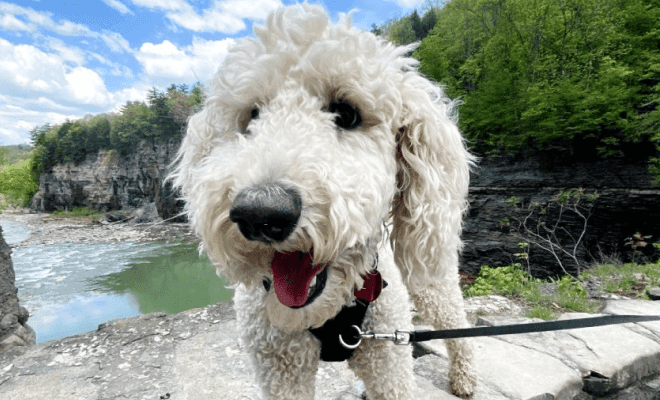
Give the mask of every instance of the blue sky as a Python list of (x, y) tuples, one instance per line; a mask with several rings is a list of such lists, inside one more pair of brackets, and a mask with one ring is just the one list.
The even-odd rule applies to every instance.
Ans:
[[(271, 9), (294, 2), (287, 0), (84, 0), (79, 2), (27, 0), (5, 2), (0, 0), (0, 145), (29, 143), (29, 129), (48, 123), (53, 124), (115, 110), (129, 100), (144, 100), (147, 91), (153, 86), (162, 90), (173, 83), (191, 85), (198, 80), (204, 82), (210, 79), (226, 55), (226, 49), (238, 38), (252, 35), (252, 24), (261, 22)], [(373, 23), (380, 25), (389, 19), (402, 16), (422, 7), (424, 0), (320, 0), (335, 21), (340, 14), (355, 10), (353, 24), (362, 29), (369, 29)]]

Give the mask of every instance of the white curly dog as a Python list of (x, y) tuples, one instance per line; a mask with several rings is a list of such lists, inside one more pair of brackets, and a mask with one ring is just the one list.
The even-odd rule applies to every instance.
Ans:
[[(357, 302), (358, 290), (365, 286), (368, 307), (361, 325), (363, 331), (392, 332), (396, 329), (412, 329), (412, 308), (437, 329), (468, 327), (458, 280), (458, 251), (472, 159), (454, 121), (451, 104), (444, 96), (442, 90), (416, 72), (416, 60), (407, 57), (414, 46), (396, 47), (371, 33), (352, 28), (349, 16), (333, 25), (322, 7), (305, 4), (282, 8), (270, 15), (264, 26), (255, 27), (256, 38), (243, 39), (232, 48), (214, 80), (203, 109), (190, 119), (172, 178), (186, 200), (186, 211), (218, 273), (229, 279), (235, 290), (234, 302), (243, 346), (249, 351), (265, 399), (313, 399), (315, 375), (324, 346), (309, 329), (318, 328)], [(365, 384), (368, 400), (415, 398), (412, 349), (385, 341), (364, 339), (347, 364)], [(459, 339), (446, 342), (450, 359), (449, 379), (452, 392), (460, 396), (471, 396), (476, 380), (469, 341)], [(327, 343), (326, 356), (332, 358), (336, 348)], [(381, 285), (374, 267), (387, 283), (378, 297)]]

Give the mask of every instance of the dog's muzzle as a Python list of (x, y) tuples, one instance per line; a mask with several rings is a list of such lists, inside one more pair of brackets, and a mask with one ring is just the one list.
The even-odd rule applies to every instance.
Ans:
[(300, 196), (294, 188), (285, 188), (276, 184), (268, 184), (259, 186), (246, 188), (237, 194), (230, 210), (230, 220), (238, 225), (239, 230), (246, 239), (253, 241), (260, 241), (267, 244), (284, 241), (293, 231), (300, 217), (302, 209), (302, 201)]

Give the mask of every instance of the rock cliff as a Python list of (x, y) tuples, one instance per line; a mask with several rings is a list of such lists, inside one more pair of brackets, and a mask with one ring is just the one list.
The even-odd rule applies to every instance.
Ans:
[[(472, 174), (469, 198), (470, 209), (465, 222), (463, 238), (465, 243), (461, 266), (462, 270), (476, 273), (482, 265), (499, 266), (519, 261), (512, 255), (521, 251), (517, 244), (522, 240), (511, 226), (503, 226), (502, 222), (505, 217), (513, 221), (514, 208), (506, 202), (513, 195), (524, 208), (532, 200), (545, 207), (561, 190), (583, 188), (588, 193), (598, 193), (600, 197), (595, 201), (578, 257), (584, 264), (604, 256), (620, 255), (625, 261), (630, 259), (631, 249), (624, 240), (639, 231), (643, 235), (652, 235), (650, 242), (660, 240), (660, 212), (657, 207), (660, 199), (660, 185), (655, 185), (644, 163), (633, 164), (620, 159), (591, 162), (562, 163), (537, 157), (508, 157), (484, 157)], [(88, 154), (85, 160), (77, 165), (71, 163), (55, 166), (52, 171), (41, 175), (39, 191), (33, 200), (32, 208), (43, 211), (84, 206), (102, 210), (138, 208), (154, 201), (160, 216), (165, 220), (180, 214), (183, 205), (169, 185), (162, 185), (178, 147), (178, 142), (153, 145), (143, 140), (132, 154), (120, 155), (113, 151), (102, 151), (97, 154)], [(537, 276), (550, 276), (564, 273), (552, 254), (533, 245), (528, 256), (532, 273)], [(582, 222), (568, 211), (563, 218), (567, 232), (578, 236), (582, 230)], [(577, 267), (570, 259), (563, 257), (562, 262), (567, 271), (574, 272)], [(650, 258), (660, 255), (650, 245), (640, 251)], [(183, 222), (185, 216), (172, 221)]]
[(182, 204), (177, 204), (176, 196), (167, 186), (163, 187), (163, 182), (169, 170), (169, 166), (175, 157), (179, 145), (178, 141), (154, 144), (142, 140), (131, 154), (122, 155), (113, 150), (107, 151), (103, 150), (86, 156), (85, 160), (78, 164), (73, 163), (59, 164), (53, 167), (52, 171), (41, 174), (39, 190), (32, 200), (32, 208), (38, 211), (48, 211), (68, 209), (77, 206), (85, 206), (103, 211), (138, 208), (155, 201), (160, 216), (166, 219), (175, 215)]
[(10, 349), (14, 346), (24, 346), (36, 343), (36, 336), (33, 330), (27, 324), (29, 314), (26, 308), (19, 305), (15, 283), (15, 275), (11, 258), (11, 249), (5, 241), (2, 235), (2, 229), (0, 226), (0, 353)]
[[(521, 261), (512, 256), (522, 250), (517, 246), (521, 239), (512, 227), (502, 223), (504, 217), (512, 221), (515, 215), (514, 208), (506, 201), (514, 195), (523, 207), (534, 201), (545, 207), (561, 190), (583, 188), (588, 193), (598, 193), (599, 197), (593, 202), (592, 215), (588, 223), (582, 246), (578, 252), (579, 259), (586, 263), (595, 260), (599, 261), (602, 255), (608, 256), (617, 255), (624, 260), (630, 260), (632, 250), (624, 240), (639, 231), (643, 235), (653, 235), (649, 242), (660, 240), (660, 185), (654, 184), (645, 163), (631, 164), (618, 159), (586, 163), (553, 163), (536, 158), (492, 157), (482, 159), (472, 175), (469, 195), (470, 209), (464, 225), (463, 239), (465, 243), (462, 259), (461, 269), (475, 273), (482, 265), (499, 266)], [(537, 276), (561, 274), (561, 269), (551, 253), (532, 245), (530, 249), (529, 259), (532, 273)], [(582, 221), (568, 211), (563, 217), (566, 229), (574, 235), (578, 235), (582, 230)], [(637, 250), (650, 258), (659, 256), (650, 244)], [(570, 272), (575, 271), (576, 265), (564, 256), (561, 261)]]

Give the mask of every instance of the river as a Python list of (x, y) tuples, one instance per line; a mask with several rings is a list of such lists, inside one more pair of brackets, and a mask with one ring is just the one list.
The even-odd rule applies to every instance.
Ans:
[(199, 257), (196, 244), (130, 243), (62, 243), (13, 247), (30, 237), (30, 230), (20, 223), (4, 221), (0, 218), (5, 240), (12, 248), (12, 256), (20, 304), (26, 307), (30, 312), (28, 323), (35, 331), (39, 343), (94, 330), (99, 324), (113, 319), (131, 317), (146, 313), (156, 312), (175, 313), (231, 299), (233, 292), (225, 287), (229, 282), (216, 276), (215, 270), (206, 257)]

